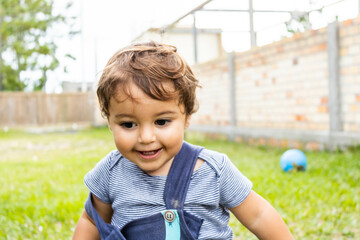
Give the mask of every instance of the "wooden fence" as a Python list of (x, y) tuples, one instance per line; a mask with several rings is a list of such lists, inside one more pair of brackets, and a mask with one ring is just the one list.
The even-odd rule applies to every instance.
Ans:
[(76, 123), (87, 123), (92, 124), (94, 117), (94, 102), (96, 99), (93, 93), (89, 92), (85, 93), (74, 93), (52, 94), (48, 94), (40, 92), (33, 92), (29, 93), (19, 92), (4, 92), (0, 94), (0, 126), (6, 126), (10, 127), (17, 126), (39, 126), (63, 124)]

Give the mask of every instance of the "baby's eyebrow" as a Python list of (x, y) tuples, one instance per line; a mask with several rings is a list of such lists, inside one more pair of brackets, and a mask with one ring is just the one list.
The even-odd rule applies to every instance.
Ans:
[(118, 113), (120, 114), (116, 114), (115, 117), (116, 118), (123, 118), (128, 117), (129, 118), (134, 117), (132, 115), (123, 113)]
[(174, 111), (172, 111), (168, 110), (170, 111), (165, 111), (157, 113), (156, 116), (166, 115), (168, 114), (172, 115), (171, 114), (173, 115), (177, 113)]

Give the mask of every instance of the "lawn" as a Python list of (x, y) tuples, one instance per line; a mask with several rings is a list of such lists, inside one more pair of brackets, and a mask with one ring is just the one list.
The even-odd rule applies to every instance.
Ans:
[[(96, 163), (100, 159), (114, 147), (109, 131), (102, 128), (73, 132), (33, 134), (18, 131), (0, 132), (0, 239), (70, 239), (77, 221), (83, 209), (83, 205), (88, 193), (83, 183), (83, 177)], [(308, 160), (308, 169), (304, 172), (283, 173), (279, 166), (279, 158), (285, 149), (249, 146), (245, 144), (228, 142), (224, 140), (210, 140), (202, 135), (187, 134), (187, 139), (193, 143), (226, 153), (238, 167), (254, 183), (254, 190), (268, 200), (279, 212), (287, 223), (296, 239), (360, 239), (360, 153), (358, 148), (343, 152), (306, 152)], [(237, 239), (257, 239), (233, 218), (230, 223)]]

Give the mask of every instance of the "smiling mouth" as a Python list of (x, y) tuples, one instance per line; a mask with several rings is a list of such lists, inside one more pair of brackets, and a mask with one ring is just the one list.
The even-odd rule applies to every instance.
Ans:
[(137, 151), (140, 157), (144, 159), (153, 159), (155, 158), (161, 153), (162, 149), (161, 147), (160, 149), (149, 151)]

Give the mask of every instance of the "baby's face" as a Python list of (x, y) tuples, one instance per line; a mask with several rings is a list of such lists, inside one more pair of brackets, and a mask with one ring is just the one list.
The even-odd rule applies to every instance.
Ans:
[(183, 143), (184, 131), (188, 126), (191, 118), (186, 116), (184, 106), (179, 104), (177, 99), (166, 101), (161, 101), (150, 98), (137, 87), (131, 84), (130, 89), (131, 94), (135, 101), (121, 92), (115, 97), (111, 98), (110, 102), (108, 123), (113, 135), (116, 146), (120, 153), (126, 158), (137, 165), (141, 169), (151, 175), (167, 175), (174, 157), (179, 151)]

